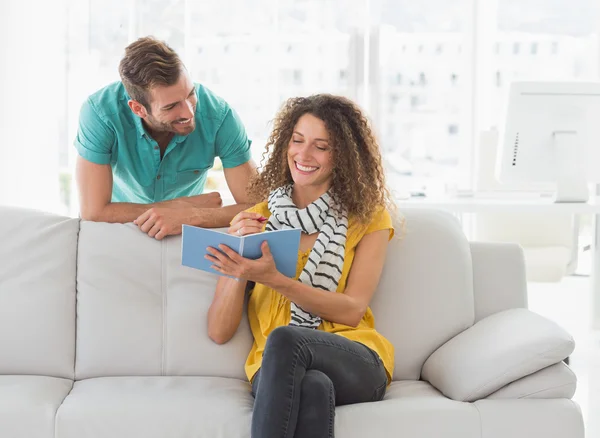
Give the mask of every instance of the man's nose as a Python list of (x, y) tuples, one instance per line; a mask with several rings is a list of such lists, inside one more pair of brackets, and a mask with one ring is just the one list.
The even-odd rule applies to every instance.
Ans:
[(181, 120), (182, 119), (188, 119), (193, 117), (194, 115), (194, 107), (187, 99), (182, 107), (182, 111), (180, 115)]

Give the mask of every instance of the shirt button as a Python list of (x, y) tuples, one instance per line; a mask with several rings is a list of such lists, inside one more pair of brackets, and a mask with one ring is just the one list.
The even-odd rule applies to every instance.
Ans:
[(154, 149), (157, 150), (159, 149), (159, 146), (155, 146)]
[(158, 180), (162, 179), (161, 178), (161, 175), (159, 175), (155, 178)]

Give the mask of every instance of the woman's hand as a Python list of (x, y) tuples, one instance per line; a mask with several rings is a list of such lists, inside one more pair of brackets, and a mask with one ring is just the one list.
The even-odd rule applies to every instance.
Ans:
[(232, 234), (240, 236), (251, 234), (259, 233), (263, 231), (263, 224), (268, 219), (258, 213), (244, 212), (240, 212), (234, 217), (228, 230), (229, 234)]
[(253, 260), (242, 257), (232, 249), (225, 245), (219, 245), (219, 250), (212, 247), (207, 248), (208, 254), (204, 257), (213, 263), (212, 268), (221, 273), (230, 276), (263, 284), (268, 286), (279, 275), (272, 255), (266, 241), (261, 244), (262, 255), (259, 259)]

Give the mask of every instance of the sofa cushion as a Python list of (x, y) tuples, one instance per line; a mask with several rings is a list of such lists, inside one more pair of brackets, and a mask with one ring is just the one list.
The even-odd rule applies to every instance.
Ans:
[(206, 317), (214, 292), (217, 276), (181, 265), (181, 239), (177, 235), (158, 241), (150, 238), (131, 224), (126, 225), (82, 222), (79, 244), (79, 258), (77, 304), (78, 315), (76, 379), (106, 376), (185, 375), (219, 376), (245, 379), (244, 364), (251, 345), (252, 337), (245, 317), (235, 336), (226, 345), (217, 345), (207, 336)]
[(428, 383), (421, 381), (395, 381), (389, 386), (383, 402), (367, 403), (343, 406), (336, 408), (335, 436), (343, 438), (385, 438), (389, 437), (468, 438), (481, 438), (478, 412), (471, 404), (453, 401), (448, 399), (442, 395)]
[(473, 401), (481, 399), (498, 390), (506, 385), (565, 359), (574, 350), (574, 339), (554, 322), (526, 309), (509, 309), (483, 319), (467, 330), (452, 339), (432, 354), (423, 367), (423, 379), (428, 381), (450, 399), (464, 401)]
[(489, 395), (486, 399), (499, 399), (538, 398), (548, 399), (555, 398), (564, 398), (571, 399), (575, 393), (577, 385), (577, 378), (573, 371), (562, 361), (558, 363), (545, 368), (539, 371), (517, 380), (503, 387), (497, 391)]
[(55, 418), (57, 410), (71, 389), (74, 382), (67, 379), (38, 376), (28, 376), (0, 375), (0, 436), (4, 438), (55, 438)]
[(172, 437), (219, 438), (249, 437), (253, 402), (249, 383), (236, 379), (213, 377), (106, 377), (76, 382), (71, 393), (60, 408), (57, 417), (57, 438), (129, 438), (133, 437), (156, 438)]
[(78, 220), (25, 209), (0, 207), (0, 228), (2, 235), (0, 247), (0, 374), (25, 374), (72, 378), (74, 374), (75, 334), (75, 282), (77, 239), (79, 224)]
[(438, 347), (474, 323), (473, 278), (470, 247), (458, 221), (448, 213), (432, 210), (407, 209), (403, 212), (401, 203), (399, 207), (405, 219), (405, 231), (397, 221), (397, 238), (392, 239), (388, 247), (387, 256), (382, 276), (371, 306), (375, 316), (376, 328), (395, 345), (395, 363), (394, 380), (418, 380), (424, 362)]

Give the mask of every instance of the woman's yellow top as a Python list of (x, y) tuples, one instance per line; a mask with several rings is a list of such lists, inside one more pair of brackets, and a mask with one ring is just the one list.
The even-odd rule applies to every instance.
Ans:
[[(261, 366), (262, 358), (268, 336), (276, 327), (288, 325), (290, 321), (290, 300), (274, 290), (264, 285), (257, 283), (250, 294), (248, 304), (248, 316), (251, 330), (255, 339), (245, 365), (245, 371), (250, 382)], [(353, 327), (323, 320), (318, 330), (337, 334), (350, 340), (360, 342), (375, 351), (382, 360), (390, 383), (394, 365), (394, 347), (387, 339), (376, 331), (374, 327), (374, 319), (371, 309), (369, 307), (357, 327)], [(345, 257), (341, 276), (336, 293), (344, 292), (357, 245), (364, 235), (381, 230), (390, 229), (390, 240), (394, 234), (391, 217), (385, 209), (376, 214), (367, 226), (362, 225), (357, 221), (349, 218)], [(299, 251), (295, 280), (297, 280), (308, 259), (310, 250), (305, 252)], [(247, 211), (258, 213), (268, 218), (271, 214), (266, 201), (253, 207)]]

